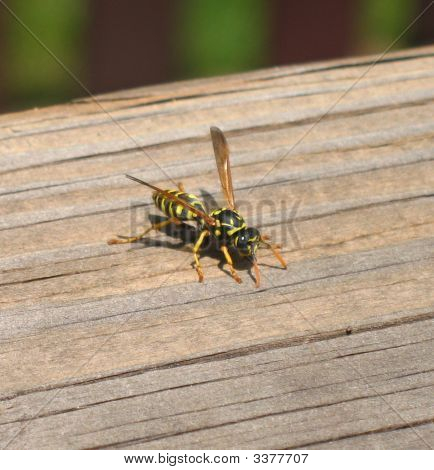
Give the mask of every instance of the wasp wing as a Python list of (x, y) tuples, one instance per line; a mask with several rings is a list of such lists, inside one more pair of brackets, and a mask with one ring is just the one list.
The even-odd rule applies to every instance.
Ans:
[(201, 218), (209, 225), (215, 225), (215, 219), (210, 216), (204, 212), (199, 210), (195, 207), (166, 190), (161, 189), (153, 185), (135, 177), (130, 175), (124, 175), (128, 178), (138, 183), (146, 186), (150, 188), (187, 209)]
[(218, 171), (220, 180), (224, 195), (231, 210), (235, 210), (235, 202), (230, 165), (229, 154), (230, 154), (228, 145), (225, 137), (222, 131), (216, 127), (211, 127), (210, 129), (216, 161)]

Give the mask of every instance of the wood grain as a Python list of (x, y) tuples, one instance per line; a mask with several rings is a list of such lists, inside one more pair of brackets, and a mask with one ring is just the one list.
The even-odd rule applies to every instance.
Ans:
[[(0, 366), (0, 446), (4, 448), (430, 448), (434, 447), (433, 355), (434, 273), (434, 47), (389, 54), (367, 72), (373, 57), (288, 67), (128, 90), (72, 103), (0, 116)], [(181, 241), (188, 231), (152, 234), (146, 241), (130, 246), (107, 246), (105, 241), (118, 233), (138, 231), (156, 211), (147, 191), (123, 177), (128, 172), (165, 188), (182, 180), (188, 191), (221, 200), (209, 132), (210, 125), (222, 127), (230, 144), (237, 201), (248, 222), (283, 244), (288, 270), (279, 269), (273, 256), (261, 251), (262, 287), (255, 290), (247, 264), (237, 263), (244, 284), (235, 285), (214, 250), (202, 254), (206, 283), (199, 285), (192, 265), (191, 244)]]

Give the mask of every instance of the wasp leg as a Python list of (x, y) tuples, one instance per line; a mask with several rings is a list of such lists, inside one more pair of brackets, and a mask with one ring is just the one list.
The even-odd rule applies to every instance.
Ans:
[(258, 288), (260, 287), (261, 278), (260, 273), (259, 267), (257, 263), (256, 259), (254, 259), (253, 264), (254, 269), (255, 273), (255, 287)]
[(226, 246), (221, 246), (221, 251), (222, 251), (229, 266), (230, 271), (233, 278), (237, 283), (241, 283), (242, 281), (233, 267), (233, 262), (231, 257)]
[(283, 258), (279, 251), (280, 245), (275, 244), (271, 244), (265, 240), (269, 240), (269, 237), (267, 235), (263, 235), (262, 237), (261, 235), (261, 243), (265, 245), (268, 249), (271, 249), (273, 253), (278, 260), (282, 266), (282, 267), (286, 269), (287, 268), (287, 264), (285, 260)]
[(199, 282), (203, 282), (204, 278), (204, 276), (201, 265), (200, 264), (198, 253), (203, 242), (206, 236), (207, 236), (211, 233), (207, 230), (203, 230), (200, 234), (198, 239), (195, 244), (193, 249), (193, 253), (195, 261), (195, 268), (197, 272), (199, 278)]
[(182, 182), (178, 182), (177, 186), (178, 186), (179, 191), (184, 192), (185, 192), (185, 190), (184, 186)]
[(117, 244), (132, 243), (137, 241), (141, 239), (147, 235), (150, 231), (154, 230), (158, 230), (172, 223), (178, 224), (182, 223), (176, 218), (170, 218), (166, 220), (156, 224), (152, 225), (143, 232), (136, 236), (132, 237), (128, 237), (120, 239), (119, 238), (111, 239), (106, 242), (109, 244)]

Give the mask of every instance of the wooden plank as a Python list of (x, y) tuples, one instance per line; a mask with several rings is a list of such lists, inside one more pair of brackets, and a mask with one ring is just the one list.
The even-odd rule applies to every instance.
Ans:
[[(367, 70), (370, 58), (290, 67), (137, 89), (97, 97), (103, 108), (88, 100), (0, 117), (0, 249), (0, 362), (3, 373), (0, 388), (0, 444), (12, 448), (90, 448), (94, 447), (193, 448), (294, 448), (428, 448), (433, 446), (432, 371), (434, 296), (434, 168), (432, 146), (434, 138), (434, 47), (392, 54), (378, 63), (335, 107), (338, 99)], [(137, 231), (154, 211), (149, 193), (122, 176), (128, 171), (164, 187), (182, 179), (189, 191), (200, 194), (203, 189), (219, 201), (219, 188), (209, 135), (209, 125), (219, 125), (226, 132), (232, 151), (234, 181), (240, 208), (249, 221), (281, 243), (290, 268), (282, 271), (268, 252), (261, 252), (262, 287), (255, 290), (247, 264), (237, 263), (244, 284), (234, 284), (213, 250), (202, 254), (206, 283), (197, 285), (190, 246), (180, 239), (187, 231), (154, 234), (134, 246), (107, 246), (104, 241), (116, 234)], [(143, 144), (145, 155), (135, 144)]]
[(56, 395), (51, 392), (33, 392), (5, 401), (0, 430), (2, 442), (12, 435), (51, 397), (55, 397), (15, 442), (14, 446), (61, 447), (180, 448), (283, 448), (324, 446), (324, 440), (337, 447), (341, 440), (377, 436), (375, 447), (389, 447), (399, 448), (402, 439), (398, 436), (393, 444), (388, 441), (390, 432), (407, 429), (406, 439), (413, 443), (411, 447), (426, 448), (425, 440), (432, 443), (434, 410), (432, 398), (434, 372), (432, 368), (432, 319), (373, 330), (349, 336), (344, 335), (329, 340), (317, 339), (307, 344), (285, 347), (269, 343), (262, 352), (252, 352), (231, 358), (207, 358), (193, 365), (180, 363), (132, 374), (117, 374), (87, 383), (66, 386)]

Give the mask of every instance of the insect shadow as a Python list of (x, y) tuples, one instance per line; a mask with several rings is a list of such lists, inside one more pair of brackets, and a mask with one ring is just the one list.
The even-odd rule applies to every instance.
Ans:
[[(182, 223), (178, 225), (172, 223), (161, 228), (155, 231), (163, 233), (169, 237), (178, 240), (174, 242), (167, 240), (162, 240), (151, 236), (147, 236), (133, 243), (133, 246), (141, 245), (148, 247), (162, 247), (191, 253), (192, 259), (191, 266), (194, 267), (193, 254), (192, 249), (199, 235), (197, 228), (187, 223)], [(224, 256), (220, 250), (217, 242), (211, 235), (203, 244), (200, 251), (200, 258), (209, 257), (215, 259), (218, 263), (218, 268), (227, 275), (231, 276), (230, 272), (225, 266)], [(240, 256), (234, 252), (234, 259), (238, 270), (247, 271), (251, 279), (255, 280), (249, 260)], [(148, 214), (149, 226), (158, 224), (169, 219), (164, 216)], [(211, 199), (207, 199), (210, 203), (208, 207), (216, 207)], [(209, 196), (214, 199), (212, 195)]]
[(222, 207), (216, 200), (212, 194), (207, 191), (203, 189), (200, 189), (200, 199), (205, 205), (205, 206), (208, 210), (209, 213), (211, 211), (208, 209), (216, 209)]

